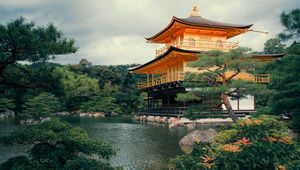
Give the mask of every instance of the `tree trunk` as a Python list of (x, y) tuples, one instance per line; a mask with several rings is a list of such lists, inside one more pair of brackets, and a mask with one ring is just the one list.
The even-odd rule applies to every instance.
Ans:
[(229, 100), (228, 96), (224, 93), (223, 94), (222, 92), (221, 97), (225, 106), (227, 110), (229, 115), (233, 121), (234, 122), (235, 122), (239, 119), (238, 118), (234, 113), (233, 109), (229, 101)]

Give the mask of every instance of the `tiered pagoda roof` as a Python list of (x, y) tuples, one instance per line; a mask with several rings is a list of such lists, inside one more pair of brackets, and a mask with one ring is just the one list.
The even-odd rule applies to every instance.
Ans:
[(174, 16), (173, 17), (170, 23), (162, 30), (156, 34), (146, 39), (149, 42), (154, 42), (161, 43), (159, 37), (163, 35), (163, 34), (167, 34), (174, 29), (176, 30), (180, 28), (186, 27), (187, 28), (198, 28), (206, 30), (223, 31), (225, 32), (222, 34), (226, 34), (227, 38), (230, 38), (240, 34), (248, 31), (248, 29), (254, 24), (246, 25), (239, 25), (226, 23), (215, 21), (210, 20), (203, 18), (200, 16), (191, 16), (187, 18), (178, 18)]

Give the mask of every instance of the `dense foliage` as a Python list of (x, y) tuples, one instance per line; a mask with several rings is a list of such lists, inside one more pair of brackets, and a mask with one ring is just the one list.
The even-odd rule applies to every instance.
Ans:
[(70, 124), (61, 122), (57, 119), (51, 119), (50, 121), (46, 121), (40, 124), (24, 126), (11, 133), (11, 135), (6, 137), (1, 138), (1, 142), (8, 145), (16, 143), (21, 144), (33, 144), (28, 152), (28, 156), (20, 156), (12, 158), (0, 165), (0, 169), (34, 169), (38, 170), (43, 169), (105, 169), (114, 169), (105, 161), (112, 157), (116, 152), (111, 146), (99, 140), (90, 139), (87, 134), (83, 129), (76, 127), (72, 127)]
[(261, 117), (243, 120), (240, 120), (224, 131), (222, 131), (218, 134), (214, 143), (204, 143), (200, 142), (195, 144), (192, 152), (176, 158), (172, 160), (173, 166), (171, 169), (184, 169), (188, 170), (197, 169), (220, 169), (251, 170), (255, 169), (268, 170), (283, 169), (288, 167), (288, 169), (295, 169), (300, 168), (300, 165), (298, 160), (300, 155), (299, 147), (291, 138), (288, 134), (288, 128), (282, 123), (271, 117), (261, 116)]
[(273, 114), (283, 115), (287, 116), (292, 119), (293, 124), (293, 128), (299, 130), (300, 128), (299, 124), (300, 120), (300, 107), (299, 109), (300, 101), (300, 81), (298, 77), (300, 77), (300, 72), (299, 68), (300, 60), (300, 46), (299, 42), (300, 28), (300, 22), (299, 18), (300, 14), (300, 9), (296, 9), (287, 14), (283, 13), (281, 16), (281, 22), (285, 28), (285, 32), (278, 35), (285, 40), (291, 39), (298, 40), (298, 42), (295, 42), (287, 48), (285, 50), (286, 55), (280, 60), (276, 60), (275, 62), (271, 63), (266, 66), (266, 70), (272, 75), (272, 82), (268, 87), (272, 92), (267, 103), (267, 107), (269, 112)]
[[(268, 69), (272, 70), (271, 73), (273, 76), (272, 81), (272, 85), (271, 83), (269, 88), (273, 90), (273, 94), (270, 99), (269, 103), (272, 113), (279, 114), (283, 114), (289, 117), (293, 120), (295, 126), (294, 127), (298, 129), (300, 128), (299, 124), (300, 120), (300, 80), (295, 77), (300, 77), (300, 70), (299, 66), (300, 62), (300, 53), (297, 54), (292, 52), (288, 51), (288, 54), (282, 59), (268, 65)], [(296, 44), (294, 48), (298, 48), (300, 51), (300, 44)]]
[[(132, 65), (107, 66), (91, 66), (85, 69), (89, 74), (78, 71), (84, 68), (73, 65), (64, 66), (50, 63), (38, 63), (34, 64), (21, 66), (31, 71), (31, 72), (40, 83), (47, 84), (44, 87), (31, 89), (32, 88), (15, 88), (11, 86), (4, 89), (3, 95), (0, 100), (1, 110), (13, 110), (22, 114), (26, 112), (24, 106), (31, 102), (38, 102), (38, 100), (28, 100), (42, 93), (50, 93), (56, 96), (60, 104), (57, 107), (56, 111), (75, 111), (79, 110), (91, 112), (105, 111), (110, 110), (113, 112), (129, 114), (136, 111), (139, 106), (138, 100), (140, 93), (136, 88), (136, 83), (141, 78), (138, 76), (133, 76), (128, 73), (127, 69)], [(87, 104), (96, 106), (86, 109)], [(26, 81), (30, 81), (26, 77), (22, 77)], [(111, 110), (112, 105), (117, 108)], [(104, 74), (102, 69), (106, 70)], [(78, 70), (74, 69), (76, 66)], [(18, 71), (13, 69), (12, 69), (12, 71)], [(103, 107), (102, 110), (98, 108)], [(112, 75), (108, 75), (108, 74), (112, 73)], [(110, 78), (104, 78), (107, 76)]]

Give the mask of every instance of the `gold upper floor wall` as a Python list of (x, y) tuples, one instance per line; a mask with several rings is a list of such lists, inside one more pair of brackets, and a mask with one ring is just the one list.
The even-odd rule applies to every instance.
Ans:
[(187, 50), (200, 51), (220, 50), (221, 51), (227, 52), (231, 49), (238, 47), (239, 43), (237, 42), (227, 42), (227, 37), (223, 35), (211, 35), (207, 33), (208, 34), (198, 34), (198, 33), (191, 30), (190, 30), (183, 33), (176, 37), (171, 41), (161, 48), (155, 51), (155, 55), (158, 56), (162, 54), (168, 50), (171, 46)]

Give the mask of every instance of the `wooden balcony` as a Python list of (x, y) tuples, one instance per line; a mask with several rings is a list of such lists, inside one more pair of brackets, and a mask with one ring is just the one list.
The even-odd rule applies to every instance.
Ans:
[(270, 83), (270, 75), (268, 74), (256, 74), (258, 75), (254, 75), (253, 80), (254, 82), (259, 83)]
[[(147, 81), (144, 81), (137, 84), (138, 89), (143, 89), (160, 85), (173, 82), (182, 81), (184, 80), (184, 76), (183, 72), (177, 72), (172, 76), (168, 75), (170, 76), (164, 75), (159, 77), (153, 78), (153, 79), (149, 77)], [(253, 81), (257, 83), (270, 83), (270, 76), (267, 74), (259, 74), (251, 76), (253, 80), (246, 78), (243, 80)]]
[(164, 84), (178, 81), (182, 81), (184, 78), (182, 77), (184, 77), (182, 72), (178, 72), (172, 75), (168, 75), (170, 76), (165, 75), (154, 78), (153, 79), (149, 77), (147, 81), (144, 81), (137, 84), (138, 89), (142, 89), (155, 86)]
[(184, 49), (193, 50), (204, 51), (215, 50), (228, 51), (231, 49), (238, 47), (238, 42), (230, 42), (212, 41), (204, 41), (196, 40), (182, 39), (184, 40), (177, 41), (173, 43), (167, 45), (157, 50), (156, 51), (156, 56), (158, 56), (162, 54), (171, 46), (172, 46)]

